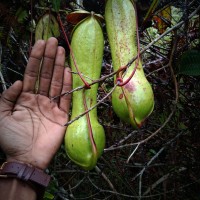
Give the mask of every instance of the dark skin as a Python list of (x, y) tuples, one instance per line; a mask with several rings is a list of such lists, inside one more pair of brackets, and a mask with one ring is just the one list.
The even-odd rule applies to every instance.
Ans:
[[(58, 96), (63, 93), (67, 92), (71, 90), (71, 76), (70, 69), (64, 67), (65, 63), (65, 51), (62, 47), (58, 47), (58, 43), (55, 38), (51, 38), (46, 42), (41, 40), (37, 41), (32, 50), (25, 72), (23, 82), (17, 81), (1, 95), (0, 104), (0, 146), (6, 155), (8, 161), (15, 161), (28, 163), (38, 168), (43, 169), (47, 168), (51, 160), (59, 148), (63, 140), (66, 129), (63, 125), (68, 122), (68, 116), (71, 99), (71, 95), (66, 95), (52, 100), (52, 97)], [(40, 66), (41, 64), (41, 72), (39, 73)], [(37, 81), (39, 75), (39, 85)]]

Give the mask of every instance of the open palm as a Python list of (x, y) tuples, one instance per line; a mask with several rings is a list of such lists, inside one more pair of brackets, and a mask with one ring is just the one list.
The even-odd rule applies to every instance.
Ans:
[(71, 90), (71, 74), (68, 68), (64, 68), (65, 58), (65, 52), (63, 48), (57, 46), (57, 41), (55, 38), (51, 38), (46, 42), (40, 40), (34, 45), (25, 73), (23, 82), (19, 81), (15, 82), (11, 87), (2, 94), (0, 101), (0, 145), (4, 152), (6, 153), (8, 161), (14, 160), (29, 163), (41, 169), (45, 169), (60, 146), (64, 136), (66, 127), (63, 126), (68, 120), (68, 115), (70, 104), (70, 95), (66, 95), (59, 98), (52, 99), (52, 97), (58, 96)]

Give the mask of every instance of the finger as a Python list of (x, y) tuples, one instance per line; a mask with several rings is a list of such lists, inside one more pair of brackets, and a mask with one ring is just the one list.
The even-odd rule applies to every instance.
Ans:
[[(65, 52), (64, 48), (60, 47), (58, 47), (55, 60), (53, 75), (51, 82), (50, 90), (49, 95), (50, 97), (54, 97), (60, 95), (62, 89), (63, 81), (64, 68), (65, 60)], [(53, 101), (59, 102), (59, 98), (55, 98), (55, 100)]]
[(23, 85), (23, 91), (26, 92), (34, 93), (35, 89), (35, 86), (38, 76), (40, 65), (44, 53), (45, 47), (45, 41), (41, 40), (38, 40), (35, 44), (31, 52), (31, 54), (25, 71)]
[(1, 97), (0, 100), (0, 112), (11, 112), (13, 109), (15, 105), (15, 103), (17, 100), (17, 99), (21, 93), (22, 89), (22, 82), (20, 81), (16, 81), (13, 85), (3, 92)]
[(54, 64), (57, 50), (57, 46), (58, 44), (57, 39), (52, 37), (53, 38), (48, 39), (48, 42), (47, 40), (44, 56), (42, 66), (40, 74), (39, 84), (39, 88), (38, 93), (42, 95), (48, 96), (49, 94), (49, 90), (52, 77)]
[[(63, 86), (61, 94), (66, 93), (70, 91), (71, 91), (72, 79), (71, 72), (70, 68), (65, 68), (64, 73)], [(67, 94), (63, 96), (62, 96), (60, 100), (60, 109), (66, 112), (66, 113), (70, 113), (69, 112), (71, 101), (71, 94)]]

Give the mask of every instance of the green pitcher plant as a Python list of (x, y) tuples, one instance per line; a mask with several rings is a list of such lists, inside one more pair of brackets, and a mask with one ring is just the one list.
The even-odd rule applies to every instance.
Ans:
[[(147, 117), (148, 117), (153, 110), (154, 106), (154, 97), (151, 85), (147, 80), (144, 73), (141, 60), (138, 54), (138, 49), (139, 45), (137, 31), (137, 18), (135, 9), (132, 0), (107, 0), (106, 4), (105, 13), (106, 28), (108, 36), (110, 46), (111, 50), (112, 62), (114, 70), (119, 72), (115, 77), (115, 82), (117, 82), (119, 86), (117, 87), (112, 94), (112, 105), (115, 112), (120, 119), (131, 124), (135, 128), (139, 128)], [(126, 66), (129, 61), (137, 55), (137, 59), (128, 67)]]
[[(100, 23), (94, 13), (91, 13), (76, 25), (74, 29), (72, 34), (70, 62), (71, 67), (73, 72), (77, 72), (77, 73), (73, 74), (72, 81), (74, 82), (72, 83), (73, 89), (84, 85), (83, 78), (88, 84), (92, 81), (100, 78), (101, 69), (103, 58), (103, 54), (104, 40), (102, 28)], [(102, 126), (98, 121), (97, 116), (97, 109), (95, 108), (68, 126), (65, 136), (65, 147), (67, 154), (71, 160), (86, 170), (90, 170), (96, 166), (97, 160), (102, 153), (105, 145), (105, 135), (104, 130)], [(94, 84), (88, 89), (80, 90), (73, 92), (72, 101), (72, 113), (71, 120), (72, 120), (96, 104), (97, 100), (97, 94), (98, 84)], [(82, 74), (82, 77), (77, 74)]]

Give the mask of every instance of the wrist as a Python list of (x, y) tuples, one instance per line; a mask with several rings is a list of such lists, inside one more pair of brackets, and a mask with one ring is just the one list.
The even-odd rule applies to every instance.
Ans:
[(25, 182), (15, 178), (0, 178), (0, 191), (1, 195), (0, 196), (0, 200), (4, 200), (6, 199), (13, 200), (17, 199), (18, 200), (28, 200), (26, 199), (32, 200), (36, 200), (37, 198), (37, 194), (33, 187)]
[(44, 193), (46, 187), (47, 187), (50, 180), (50, 176), (44, 173), (43, 170), (34, 167), (34, 166), (20, 162), (4, 162), (0, 169), (0, 178), (3, 179), (17, 179), (21, 181), (25, 184), (29, 185), (32, 189), (34, 189), (37, 194), (39, 198), (37, 199), (41, 199)]

